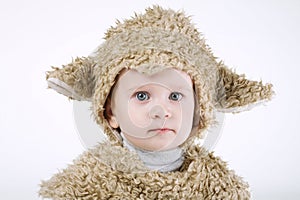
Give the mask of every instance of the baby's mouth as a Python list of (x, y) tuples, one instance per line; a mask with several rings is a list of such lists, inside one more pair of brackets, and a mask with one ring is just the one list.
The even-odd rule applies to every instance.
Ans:
[(156, 129), (152, 129), (148, 131), (151, 132), (156, 132), (160, 134), (162, 134), (167, 133), (171, 131), (175, 133), (176, 132), (172, 129), (166, 128), (158, 128)]

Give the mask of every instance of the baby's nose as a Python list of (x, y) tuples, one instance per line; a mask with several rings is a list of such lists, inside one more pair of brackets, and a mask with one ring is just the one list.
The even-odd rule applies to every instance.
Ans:
[(150, 118), (154, 119), (158, 118), (161, 119), (166, 118), (170, 118), (171, 116), (171, 112), (163, 106), (161, 105), (156, 105), (152, 107), (149, 112)]

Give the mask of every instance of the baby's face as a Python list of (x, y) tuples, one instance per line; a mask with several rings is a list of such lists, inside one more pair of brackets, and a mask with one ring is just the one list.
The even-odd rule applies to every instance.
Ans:
[(128, 70), (121, 74), (112, 94), (111, 105), (112, 113), (112, 117), (109, 121), (110, 125), (114, 128), (120, 127), (121, 131), (129, 142), (137, 147), (142, 149), (155, 151), (172, 149), (177, 147), (183, 143), (189, 136), (192, 128), (194, 108), (194, 100), (193, 85), (191, 79), (186, 73), (173, 69), (166, 69), (150, 76), (145, 74), (140, 73), (135, 70)]

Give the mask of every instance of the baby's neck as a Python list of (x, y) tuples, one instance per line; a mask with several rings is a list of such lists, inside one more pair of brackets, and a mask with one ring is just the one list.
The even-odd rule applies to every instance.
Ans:
[(123, 140), (123, 146), (127, 148), (127, 149), (131, 151), (136, 152), (145, 165), (145, 166), (151, 170), (163, 172), (167, 172), (174, 171), (181, 167), (182, 164), (184, 160), (183, 150), (182, 149), (178, 147), (174, 149), (162, 151), (150, 151), (141, 149), (136, 147), (129, 142), (121, 132), (121, 136)]

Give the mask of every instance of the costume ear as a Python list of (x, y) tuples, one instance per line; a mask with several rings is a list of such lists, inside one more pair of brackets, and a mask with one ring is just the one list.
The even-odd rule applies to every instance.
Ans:
[(94, 88), (95, 83), (94, 82), (93, 71), (94, 63), (91, 57), (84, 57), (78, 58), (78, 57), (67, 65), (63, 65), (63, 68), (51, 67), (55, 70), (46, 72), (46, 76), (48, 87), (53, 89), (62, 94), (72, 99), (79, 100), (85, 100), (89, 101), (92, 96)]
[(219, 111), (224, 112), (239, 112), (243, 111), (248, 110), (257, 105), (266, 101), (271, 100), (271, 98), (274, 93), (272, 89), (272, 84), (263, 84), (262, 81), (258, 82), (259, 81), (252, 81), (245, 78), (245, 75), (239, 75), (232, 71), (222, 64), (220, 64), (218, 72), (219, 72), (218, 88), (217, 97), (217, 106)]

